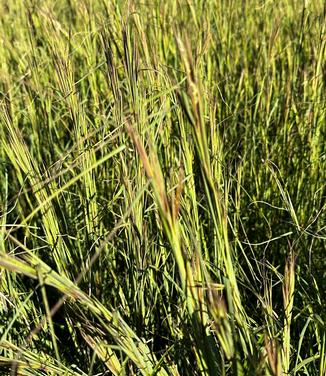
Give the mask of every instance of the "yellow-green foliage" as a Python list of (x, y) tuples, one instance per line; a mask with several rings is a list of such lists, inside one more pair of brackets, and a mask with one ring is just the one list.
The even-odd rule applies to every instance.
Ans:
[(326, 8), (323, 0), (222, 0), (218, 1), (202, 0), (57, 0), (0, 1), (0, 375), (210, 375), (326, 375), (325, 290), (326, 72)]

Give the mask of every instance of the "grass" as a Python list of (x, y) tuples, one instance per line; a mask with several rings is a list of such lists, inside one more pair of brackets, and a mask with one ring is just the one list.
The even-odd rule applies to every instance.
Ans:
[(326, 8), (323, 0), (239, 1), (166, 0), (144, 1), (47, 1), (18, 0), (0, 3), (0, 375), (9, 375), (211, 375), (326, 375), (325, 291), (326, 103)]

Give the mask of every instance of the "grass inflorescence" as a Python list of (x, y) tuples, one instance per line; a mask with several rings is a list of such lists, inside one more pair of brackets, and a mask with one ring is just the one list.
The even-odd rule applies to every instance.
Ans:
[(0, 375), (6, 375), (197, 375), (326, 375), (325, 291), (326, 103), (326, 8), (323, 0), (239, 1), (139, 0), (0, 1)]

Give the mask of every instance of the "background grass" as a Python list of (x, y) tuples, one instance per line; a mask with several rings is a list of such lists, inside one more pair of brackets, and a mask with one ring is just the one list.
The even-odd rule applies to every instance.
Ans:
[(326, 8), (323, 0), (239, 1), (166, 0), (142, 1), (47, 1), (0, 1), (0, 298), (0, 375), (248, 375), (326, 375), (325, 290), (326, 103)]

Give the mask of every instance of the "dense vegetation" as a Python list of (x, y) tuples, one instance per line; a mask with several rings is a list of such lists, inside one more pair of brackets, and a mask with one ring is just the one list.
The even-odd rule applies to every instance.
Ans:
[(0, 1), (0, 375), (9, 375), (275, 375), (326, 375), (326, 267), (325, 263), (326, 131), (326, 6), (323, 0), (233, 0), (213, 1), (195, 0), (109, 1), (77, 0), (39, 1)]

